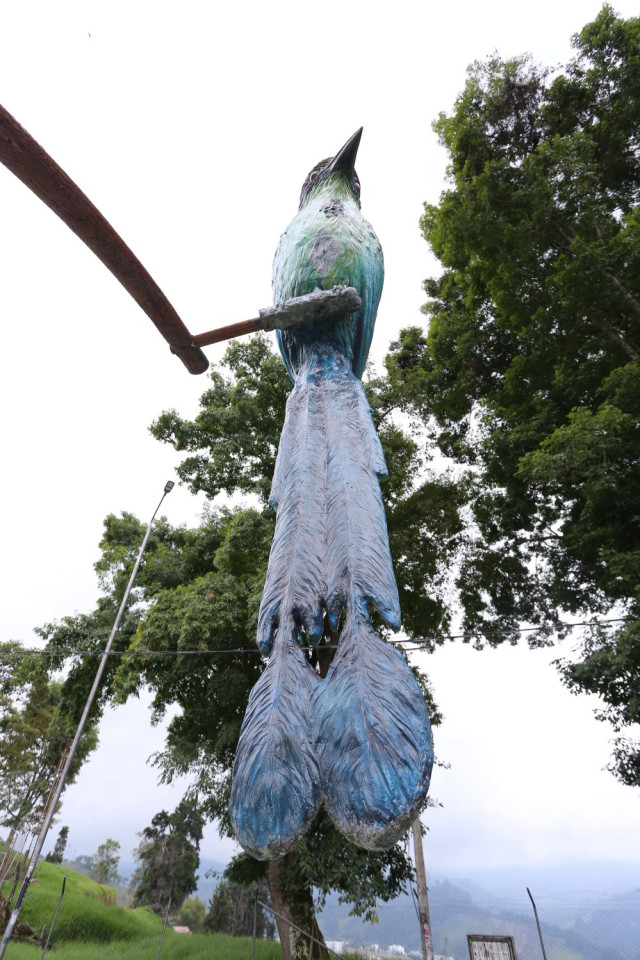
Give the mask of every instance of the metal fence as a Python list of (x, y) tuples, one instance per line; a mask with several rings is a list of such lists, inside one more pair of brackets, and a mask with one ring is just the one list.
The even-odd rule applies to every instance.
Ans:
[[(569, 893), (551, 896), (532, 890), (540, 921), (540, 933), (526, 888), (509, 899), (489, 898), (482, 901), (445, 883), (431, 885), (430, 892), (431, 931), (435, 956), (449, 960), (469, 960), (467, 935), (513, 936), (517, 960), (570, 960), (640, 960), (640, 889), (618, 896), (590, 893)], [(331, 897), (317, 920), (327, 942), (338, 953), (357, 953), (376, 958), (406, 956), (421, 957), (420, 926), (414, 901), (409, 897), (404, 897), (379, 907), (379, 923), (366, 923), (356, 917), (349, 917), (347, 908)]]

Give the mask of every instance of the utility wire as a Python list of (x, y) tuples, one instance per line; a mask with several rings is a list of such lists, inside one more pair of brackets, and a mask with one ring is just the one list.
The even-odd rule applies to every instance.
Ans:
[[(12, 651), (0, 651), (0, 661), (37, 656), (52, 658), (81, 657), (109, 657), (114, 658), (200, 656), (210, 657), (241, 654), (252, 654), (265, 655), (256, 647), (207, 650), (189, 649), (185, 650), (173, 649), (160, 650), (140, 649), (118, 651), (112, 650), (108, 652), (67, 648), (52, 650), (32, 648)], [(422, 650), (434, 643), (439, 644), (448, 640), (470, 640), (477, 637), (492, 636), (506, 636), (542, 631), (550, 628), (540, 626), (512, 629), (494, 630), (484, 630), (455, 634), (446, 634), (439, 637), (420, 637), (386, 641), (406, 652), (414, 652)], [(581, 627), (591, 628), (616, 623), (629, 623), (640, 622), (640, 617), (622, 617), (567, 623), (557, 621), (553, 626), (556, 629), (571, 630)], [(305, 651), (337, 649), (337, 643), (312, 647), (303, 645), (301, 649)], [(413, 646), (402, 646), (409, 644)]]
[[(640, 622), (640, 617), (622, 617), (569, 623), (558, 621), (545, 626), (529, 627), (513, 629), (509, 628), (471, 631), (458, 634), (445, 635), (441, 639), (450, 640), (459, 640), (468, 641), (478, 638), (493, 636), (507, 637), (514, 634), (538, 633), (543, 631), (566, 630), (571, 630), (582, 627), (590, 628), (617, 623), (627, 623)], [(433, 643), (438, 643), (442, 641), (435, 637), (416, 637), (397, 642), (407, 644), (414, 644), (414, 646), (400, 648), (407, 652), (413, 652), (430, 648)]]

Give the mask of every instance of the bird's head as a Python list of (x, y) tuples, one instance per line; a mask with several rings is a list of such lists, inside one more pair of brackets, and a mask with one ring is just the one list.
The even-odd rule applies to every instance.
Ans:
[(349, 190), (356, 202), (360, 207), (360, 183), (355, 168), (355, 161), (362, 133), (362, 126), (347, 142), (335, 156), (324, 160), (315, 165), (306, 178), (302, 187), (300, 199), (300, 208), (302, 208), (319, 189), (330, 181), (342, 184)]

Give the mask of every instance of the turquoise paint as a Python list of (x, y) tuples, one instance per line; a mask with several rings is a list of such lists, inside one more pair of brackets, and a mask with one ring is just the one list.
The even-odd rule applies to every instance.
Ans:
[[(369, 350), (383, 282), (383, 255), (375, 233), (360, 212), (359, 185), (353, 167), (359, 132), (333, 160), (316, 166), (303, 185), (301, 208), (281, 239), (274, 261), (274, 298), (276, 302), (338, 285), (354, 286), (362, 299), (361, 309), (329, 323), (318, 323), (278, 332), (278, 344), (294, 385), (288, 404), (270, 496), (278, 515), (259, 615), (258, 644), (271, 659), (251, 695), (236, 754), (231, 801), (232, 820), (237, 837), (247, 851), (258, 858), (276, 858), (291, 849), (310, 824), (322, 802), (342, 833), (354, 842), (372, 849), (386, 848), (399, 840), (425, 802), (433, 760), (430, 725), (423, 696), (403, 656), (376, 634), (369, 620), (374, 606), (391, 629), (400, 627), (400, 612), (379, 482), (386, 474), (386, 464), (360, 380)], [(333, 631), (343, 622), (338, 650), (324, 681), (311, 667), (300, 649), (301, 642), (315, 644), (322, 636), (326, 617)]]
[[(350, 361), (357, 378), (362, 376), (372, 339), (377, 311), (383, 285), (384, 271), (382, 248), (371, 226), (361, 214), (359, 203), (348, 184), (340, 174), (334, 173), (315, 189), (282, 236), (274, 261), (273, 288), (276, 302), (338, 285), (353, 286), (361, 296), (362, 304), (360, 310), (331, 325), (315, 324), (292, 331), (278, 332), (278, 343), (291, 378), (295, 381), (295, 370), (300, 368), (300, 349), (319, 343), (330, 343)], [(331, 214), (336, 202), (342, 205), (342, 214)]]

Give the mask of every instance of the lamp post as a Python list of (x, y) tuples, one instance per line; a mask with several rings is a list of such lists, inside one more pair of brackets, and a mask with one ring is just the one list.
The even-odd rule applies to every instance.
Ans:
[(5, 956), (6, 949), (13, 933), (23, 901), (31, 881), (58, 803), (62, 792), (82, 734), (98, 691), (106, 663), (126, 607), (131, 590), (145, 551), (156, 515), (164, 499), (175, 485), (173, 481), (167, 481), (161, 498), (148, 524), (137, 558), (101, 659), (79, 723), (64, 764), (41, 824), (36, 842), (14, 907), (7, 923), (0, 945), (0, 960)]

